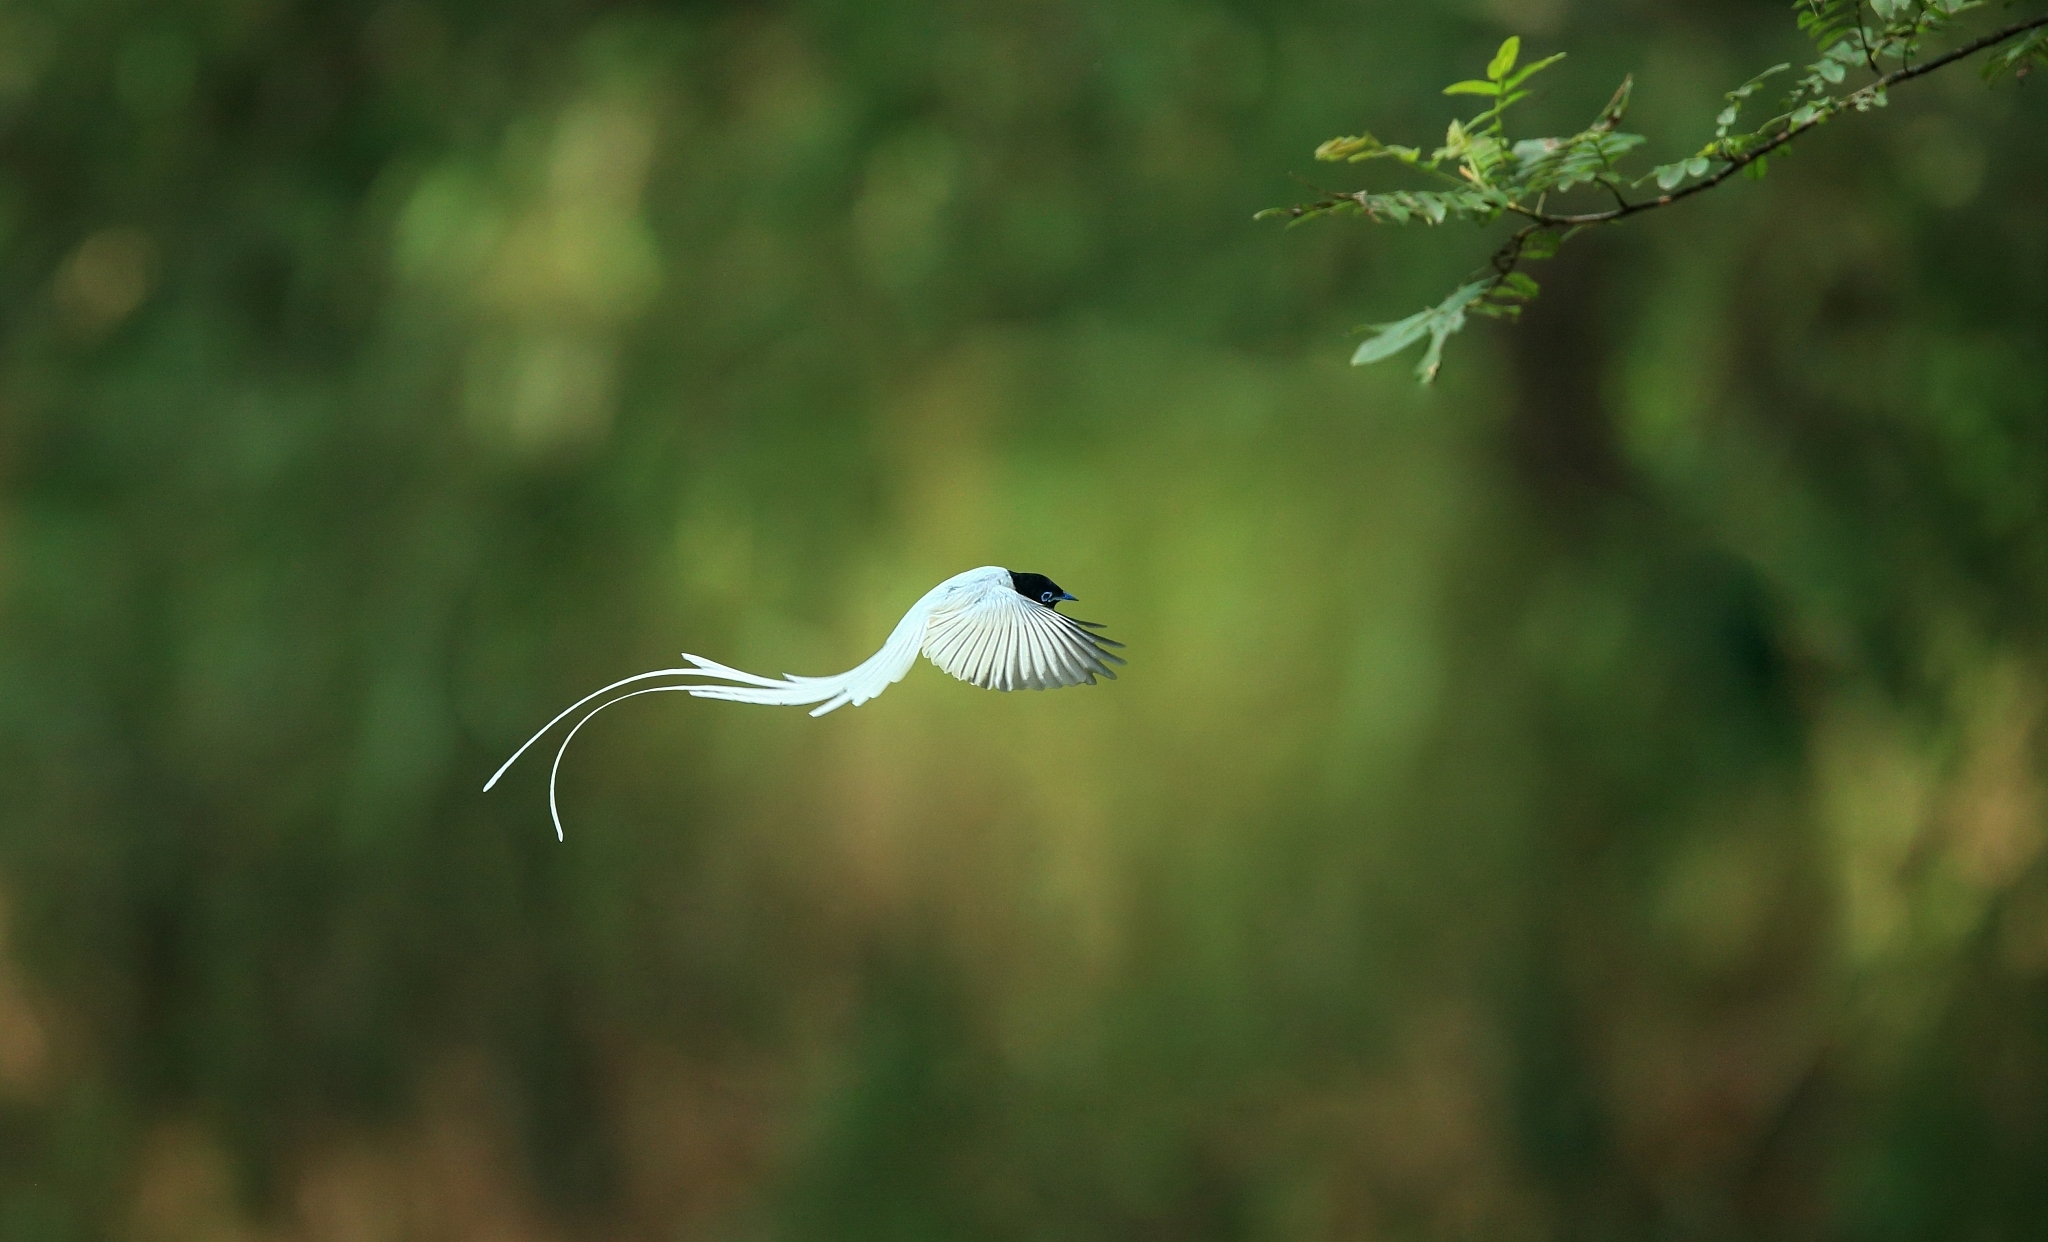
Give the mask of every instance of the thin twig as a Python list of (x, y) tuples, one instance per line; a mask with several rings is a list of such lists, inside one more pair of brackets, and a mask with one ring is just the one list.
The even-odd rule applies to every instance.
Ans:
[(1863, 53), (1867, 67), (1875, 75), (1882, 76), (1882, 71), (1876, 59), (1876, 54), (1869, 41), (1867, 28), (1863, 24), (1863, 7), (1860, 3), (1857, 12), (1857, 36), (1859, 46)]

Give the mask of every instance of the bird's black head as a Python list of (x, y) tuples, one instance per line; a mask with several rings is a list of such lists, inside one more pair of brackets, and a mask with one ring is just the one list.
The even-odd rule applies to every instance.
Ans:
[(1047, 607), (1055, 606), (1058, 601), (1076, 599), (1044, 576), (1034, 573), (1022, 573), (1012, 570), (1013, 589), (1019, 594)]

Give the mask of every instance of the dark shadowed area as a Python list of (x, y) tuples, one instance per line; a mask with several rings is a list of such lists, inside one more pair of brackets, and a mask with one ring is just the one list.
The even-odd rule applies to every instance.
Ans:
[[(585, 0), (0, 0), (0, 1238), (10, 1242), (818, 1241), (2038, 1239), (2048, 1235), (2048, 110), (2039, 79), (1986, 88), (1965, 65), (1901, 86), (1885, 111), (1829, 124), (1769, 170), (1568, 247), (1520, 326), (1481, 323), (1454, 339), (1432, 389), (1400, 361), (1352, 370), (1353, 328), (1433, 304), (1495, 244), (1469, 228), (1253, 224), (1254, 211), (1385, 174), (1311, 161), (1332, 134), (1432, 144), (1453, 104), (1438, 92), (1519, 32), (1530, 57), (1565, 49), (1518, 125), (1583, 126), (1628, 71), (1655, 161), (1705, 141), (1725, 89), (1806, 49), (1782, 3), (1489, 0), (1403, 6), (1322, 0), (853, 0), (628, 5)], [(625, 703), (581, 732), (560, 771), (565, 843), (548, 822), (546, 749), (479, 789), (527, 734), (589, 689), (694, 652), (765, 674), (850, 669), (933, 583), (985, 563), (1048, 574), (1128, 648), (1120, 681), (1047, 693), (992, 694), (921, 665), (878, 701), (827, 716), (662, 694)]]

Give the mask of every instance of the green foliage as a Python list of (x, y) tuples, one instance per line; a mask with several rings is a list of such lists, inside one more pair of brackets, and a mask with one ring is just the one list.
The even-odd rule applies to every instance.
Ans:
[[(1444, 302), (1405, 319), (1364, 329), (1374, 334), (1353, 355), (1354, 366), (1377, 361), (1426, 338), (1429, 344), (1417, 373), (1427, 383), (1438, 374), (1444, 340), (1464, 327), (1467, 311), (1512, 319), (1536, 290), (1515, 281), (1518, 262), (1548, 256), (1579, 231), (1672, 203), (1741, 171), (1754, 180), (1766, 174), (1769, 152), (1843, 112), (1884, 108), (1892, 85), (2014, 36), (2025, 36), (1988, 59), (1984, 77), (2023, 76), (2048, 55), (2048, 18), (2007, 28), (1930, 62), (1918, 63), (1928, 37), (1949, 29), (1960, 15), (1983, 6), (1985, 0), (1796, 0), (1796, 22), (1820, 53), (1788, 87), (1776, 111), (1751, 129), (1738, 128), (1745, 104), (1772, 78), (1791, 69), (1790, 62), (1773, 65), (1725, 94), (1712, 137), (1692, 155), (1629, 174), (1621, 164), (1646, 138), (1619, 129), (1634, 83), (1626, 77), (1605, 109), (1583, 129), (1570, 135), (1509, 140), (1506, 113), (1530, 94), (1524, 83), (1565, 56), (1559, 52), (1516, 70), (1522, 47), (1518, 35), (1503, 41), (1479, 78), (1460, 80), (1442, 89), (1447, 97), (1475, 96), (1492, 101), (1475, 116), (1450, 121), (1443, 144), (1425, 156), (1419, 148), (1384, 143), (1368, 132), (1328, 140), (1314, 152), (1318, 161), (1352, 163), (1387, 160), (1449, 188), (1333, 191), (1310, 203), (1261, 211), (1256, 218), (1285, 217), (1294, 223), (1335, 215), (1359, 215), (1378, 223), (1465, 221), (1485, 226), (1511, 214), (1529, 221), (1495, 251), (1491, 274), (1458, 288)], [(1575, 192), (1603, 194), (1609, 206), (1563, 211), (1552, 200)], [(1655, 183), (1657, 197), (1631, 200), (1623, 191)], [(1869, 79), (1849, 89), (1850, 76), (1860, 73)]]
[(2008, 73), (2017, 78), (2024, 78), (2031, 72), (2034, 65), (2048, 61), (2048, 28), (2036, 32), (2012, 46), (1994, 53), (1988, 59), (1981, 72), (1985, 82), (1994, 82)]
[(1441, 353), (1445, 340), (1463, 327), (1467, 311), (1485, 295), (1489, 282), (1469, 283), (1457, 289), (1440, 304), (1393, 323), (1366, 326), (1363, 330), (1374, 334), (1359, 345), (1352, 359), (1353, 365), (1361, 365), (1391, 357), (1427, 336), (1429, 344), (1417, 369), (1418, 376), (1425, 382), (1432, 380), (1440, 366)]

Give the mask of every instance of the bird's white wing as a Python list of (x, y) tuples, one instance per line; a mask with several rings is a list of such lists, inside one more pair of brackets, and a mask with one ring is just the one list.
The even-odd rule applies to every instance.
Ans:
[(1078, 621), (1016, 593), (1006, 578), (973, 592), (960, 592), (934, 609), (924, 637), (923, 653), (943, 671), (979, 687), (1001, 690), (1049, 689), (1078, 684), (1093, 684), (1098, 675), (1115, 679), (1110, 664), (1125, 663), (1108, 649), (1122, 645), (1092, 632), (1093, 623)]

